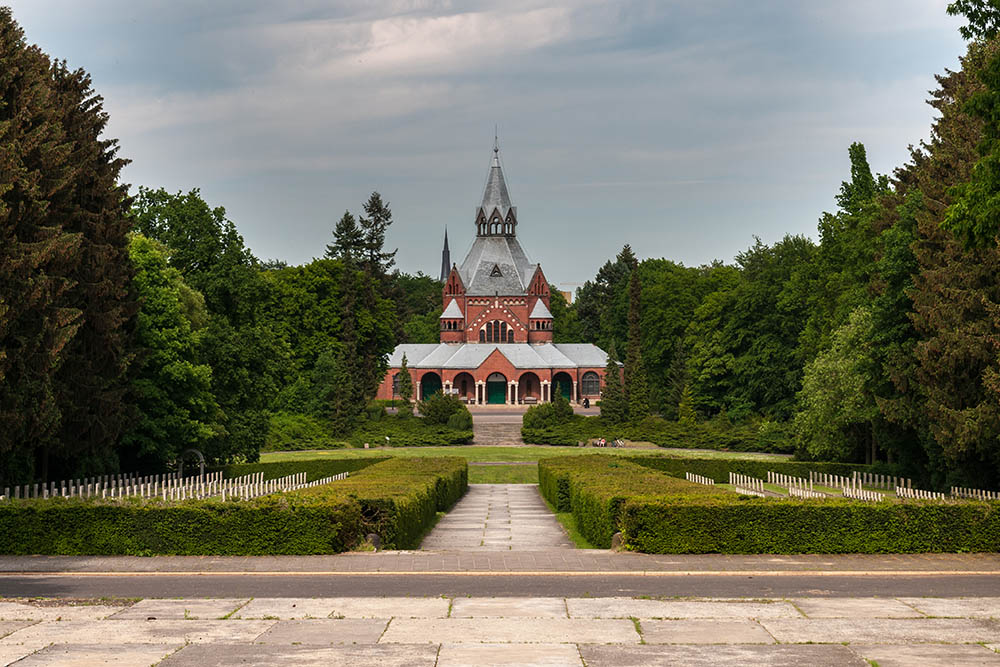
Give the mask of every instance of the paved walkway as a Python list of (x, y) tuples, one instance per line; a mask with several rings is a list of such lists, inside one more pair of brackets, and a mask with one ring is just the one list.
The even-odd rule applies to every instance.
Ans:
[(752, 600), (601, 598), (427, 598), (334, 598), (148, 599), (110, 604), (99, 599), (76, 607), (57, 602), (0, 601), (0, 665), (23, 667), (90, 664), (188, 666), (349, 664), (354, 665), (450, 667), (460, 665), (570, 665), (591, 667), (660, 664), (712, 665), (725, 664), (842, 666), (847, 665), (1000, 665), (1000, 598), (812, 598)]
[[(459, 550), (474, 553), (488, 551), (515, 552), (529, 552), (572, 549), (573, 545), (568, 538), (565, 531), (549, 510), (540, 495), (537, 485), (521, 484), (470, 484), (468, 492), (435, 527), (422, 543), (421, 550)], [(475, 566), (476, 559), (468, 558), (470, 566)]]

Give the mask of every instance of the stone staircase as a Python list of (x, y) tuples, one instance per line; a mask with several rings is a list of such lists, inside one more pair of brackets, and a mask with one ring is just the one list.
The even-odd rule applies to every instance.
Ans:
[(479, 445), (524, 445), (520, 432), (522, 423), (478, 423), (475, 419), (473, 423), (474, 438), (473, 443)]

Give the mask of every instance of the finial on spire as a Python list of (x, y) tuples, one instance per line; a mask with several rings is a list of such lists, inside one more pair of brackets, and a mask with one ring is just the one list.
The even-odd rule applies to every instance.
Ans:
[(494, 149), (493, 149), (495, 154), (498, 153), (499, 149), (498, 142), (498, 127), (495, 123), (495, 134)]

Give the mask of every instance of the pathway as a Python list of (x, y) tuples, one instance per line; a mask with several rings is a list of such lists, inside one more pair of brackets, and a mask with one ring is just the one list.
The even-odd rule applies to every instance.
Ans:
[(573, 545), (568, 538), (565, 531), (541, 498), (536, 484), (470, 484), (468, 492), (435, 527), (422, 543), (421, 550), (528, 551), (559, 549), (572, 549)]

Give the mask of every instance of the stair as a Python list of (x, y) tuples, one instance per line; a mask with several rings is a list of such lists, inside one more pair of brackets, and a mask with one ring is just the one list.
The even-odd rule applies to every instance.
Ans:
[(478, 423), (474, 419), (473, 426), (474, 436), (473, 443), (479, 445), (524, 445), (520, 432), (521, 428), (521, 423)]

